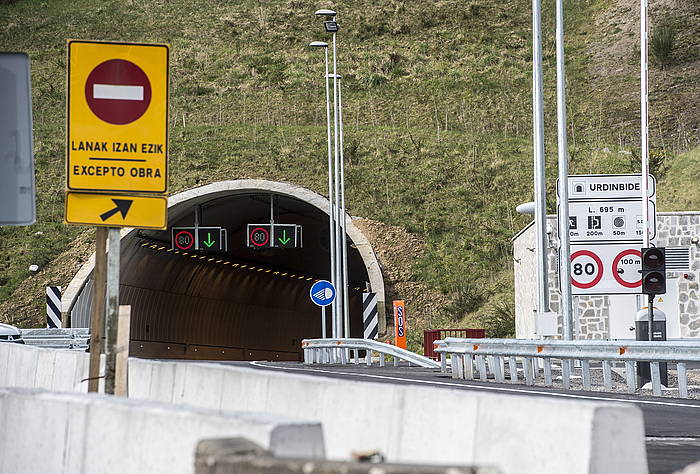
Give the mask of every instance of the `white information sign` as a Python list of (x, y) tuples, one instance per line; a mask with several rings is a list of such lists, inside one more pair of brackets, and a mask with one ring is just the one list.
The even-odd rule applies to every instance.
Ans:
[(621, 294), (632, 294), (639, 293), (641, 288), (641, 275), (639, 271), (641, 267), (641, 244), (637, 243), (628, 244), (582, 245), (571, 244), (571, 274), (572, 294), (576, 295)]
[[(569, 176), (569, 201), (576, 201), (581, 200), (588, 201), (593, 200), (642, 199), (641, 192), (641, 174), (632, 174), (630, 175), (575, 175)], [(655, 197), (656, 193), (656, 182), (653, 176), (649, 174), (649, 194), (650, 198)], [(561, 183), (557, 183), (557, 194), (558, 192), (558, 187)]]
[[(571, 242), (624, 241), (639, 242), (643, 237), (642, 200), (617, 201), (573, 201), (569, 203), (569, 233)], [(650, 238), (654, 239), (656, 235), (656, 208), (654, 200), (649, 200), (649, 218)]]

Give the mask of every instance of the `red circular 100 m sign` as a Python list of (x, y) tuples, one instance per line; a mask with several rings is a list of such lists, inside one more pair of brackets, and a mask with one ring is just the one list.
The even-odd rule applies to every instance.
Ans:
[(116, 125), (123, 125), (131, 123), (140, 118), (147, 110), (151, 101), (151, 85), (146, 73), (138, 66), (130, 61), (119, 59), (112, 59), (103, 62), (93, 69), (88, 76), (85, 87), (85, 98), (90, 109), (100, 119), (108, 123)]
[(638, 249), (627, 249), (619, 253), (614, 259), (612, 263), (612, 274), (617, 282), (624, 287), (629, 288), (636, 288), (641, 286), (642, 280), (638, 271), (641, 266), (641, 251)]

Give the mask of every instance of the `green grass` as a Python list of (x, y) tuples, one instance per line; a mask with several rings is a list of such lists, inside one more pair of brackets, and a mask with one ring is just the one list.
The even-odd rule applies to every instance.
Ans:
[[(415, 278), (453, 297), (440, 323), (454, 325), (475, 314), (497, 332), (505, 331), (500, 321), (512, 308), (512, 266), (510, 237), (528, 221), (514, 212), (515, 205), (530, 200), (532, 187), (530, 75), (530, 2), (525, 0), (340, 1), (325, 5), (300, 0), (242, 1), (235, 3), (221, 0), (37, 1), (26, 0), (0, 6), (0, 49), (26, 51), (32, 59), (39, 223), (26, 228), (0, 228), (0, 301), (6, 299), (28, 273), (29, 263), (43, 264), (57, 256), (82, 229), (61, 225), (64, 174), (65, 44), (67, 38), (171, 43), (170, 192), (218, 180), (252, 177), (290, 181), (324, 194), (325, 178), (315, 170), (325, 162), (325, 113), (322, 52), (306, 47), (311, 40), (326, 39), (313, 12), (319, 6), (334, 8), (340, 13), (339, 56), (343, 83), (348, 212), (403, 227), (427, 240), (428, 251), (415, 269)], [(572, 170), (576, 172), (631, 172), (634, 164), (627, 155), (599, 151), (615, 141), (615, 131), (601, 128), (602, 102), (588, 82), (586, 49), (591, 33), (590, 16), (601, 8), (603, 0), (567, 1), (567, 42)], [(544, 12), (549, 210), (554, 210), (555, 153), (553, 13), (548, 5)], [(37, 317), (43, 300), (37, 294)]]

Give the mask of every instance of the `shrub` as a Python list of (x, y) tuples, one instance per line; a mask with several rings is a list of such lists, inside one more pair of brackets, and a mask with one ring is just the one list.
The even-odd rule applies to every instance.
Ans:
[(652, 55), (659, 63), (663, 67), (670, 63), (674, 47), (675, 39), (675, 28), (669, 25), (661, 25), (654, 28), (651, 35), (651, 39), (650, 43)]

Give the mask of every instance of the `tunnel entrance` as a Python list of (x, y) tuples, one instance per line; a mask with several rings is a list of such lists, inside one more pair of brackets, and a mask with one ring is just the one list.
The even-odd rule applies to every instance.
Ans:
[[(318, 194), (290, 184), (259, 180), (240, 180), (216, 183), (175, 195), (169, 199), (168, 231), (126, 230), (122, 233), (120, 290), (120, 304), (132, 306), (130, 355), (152, 358), (251, 360), (301, 360), (301, 339), (321, 336), (321, 312), (309, 299), (309, 288), (317, 279), (330, 279), (328, 201)], [(369, 242), (347, 217), (349, 301), (351, 337), (363, 337), (363, 316), (362, 293), (369, 288), (377, 294), (380, 332), (384, 329), (383, 305), (384, 291), (381, 272)], [(271, 209), (275, 223), (301, 225), (302, 248), (251, 248), (246, 245), (247, 224), (270, 223)], [(194, 225), (226, 228), (228, 248), (210, 252), (172, 249), (170, 228)], [(92, 295), (92, 264), (87, 264), (76, 276), (66, 292), (63, 304), (70, 314), (72, 327), (88, 327)], [(331, 324), (329, 310), (326, 322), (329, 336)]]

